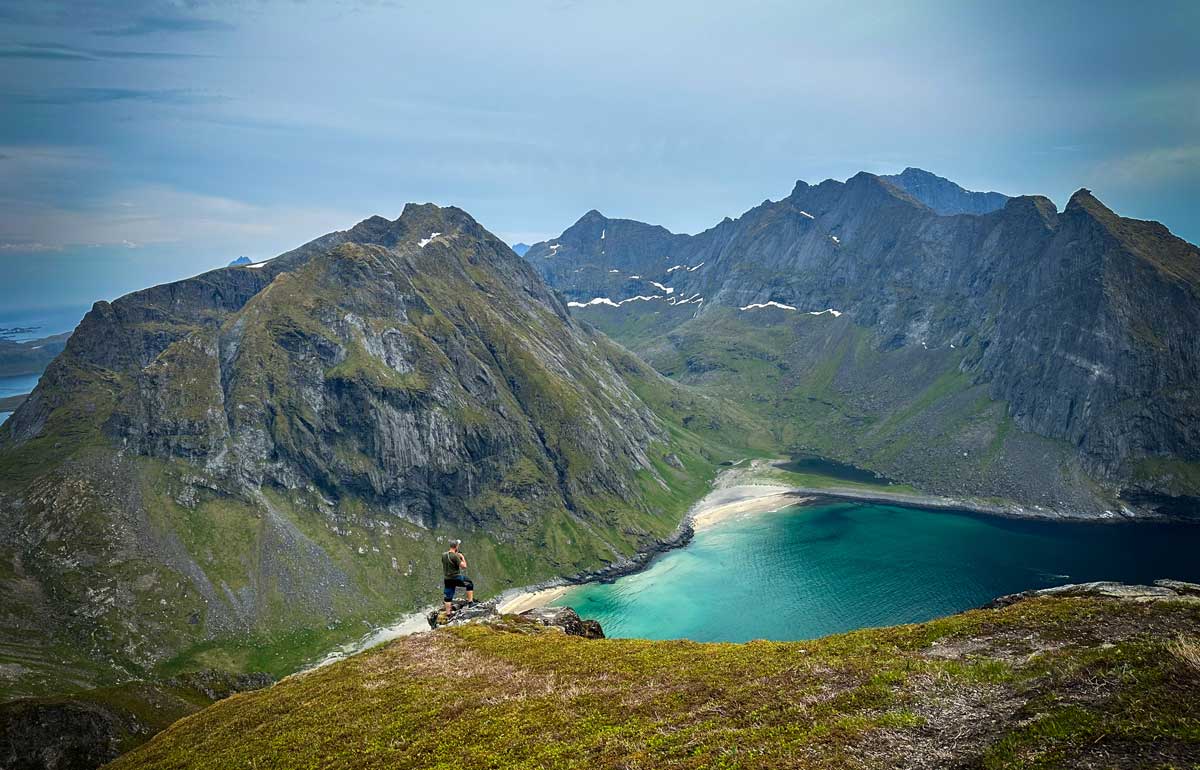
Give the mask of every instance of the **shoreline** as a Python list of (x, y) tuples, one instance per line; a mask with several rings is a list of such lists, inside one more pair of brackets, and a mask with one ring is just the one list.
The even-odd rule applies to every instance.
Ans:
[(497, 608), (501, 613), (516, 613), (542, 606), (559, 598), (572, 588), (591, 583), (611, 583), (620, 577), (642, 571), (660, 554), (686, 546), (698, 531), (703, 531), (732, 518), (777, 511), (787, 507), (809, 503), (817, 497), (793, 487), (776, 484), (722, 484), (722, 473), (715, 479), (713, 488), (690, 508), (673, 534), (648, 548), (599, 570), (591, 571), (503, 592), (499, 597)]
[[(506, 589), (492, 599), (500, 614), (515, 614), (546, 605), (561, 597), (573, 588), (590, 583), (610, 583), (621, 577), (643, 571), (658, 555), (688, 545), (695, 534), (733, 518), (777, 511), (790, 506), (819, 504), (826, 501), (878, 502), (903, 507), (1007, 518), (1111, 525), (1152, 521), (1171, 523), (1194, 523), (1177, 517), (1136, 515), (1108, 511), (1099, 515), (1023, 507), (1014, 503), (992, 504), (974, 500), (849, 487), (804, 487), (785, 484), (767, 475), (775, 464), (771, 461), (753, 460), (746, 464), (742, 461), (721, 470), (713, 480), (711, 490), (688, 510), (674, 532), (639, 551), (601, 568), (550, 579), (531, 585)], [(426, 614), (440, 605), (432, 604), (401, 616), (393, 623), (375, 629), (357, 641), (341, 645), (304, 670), (316, 669), (400, 637), (429, 631)]]
[(1131, 513), (1108, 510), (1098, 513), (1073, 512), (1039, 507), (1030, 508), (1014, 503), (987, 503), (974, 499), (903, 493), (852, 487), (792, 487), (793, 492), (817, 498), (885, 503), (901, 507), (925, 509), (1015, 519), (1099, 524), (1176, 523), (1196, 523), (1193, 519), (1165, 514)]
[[(623, 558), (603, 568), (551, 579), (527, 586), (506, 589), (492, 599), (500, 614), (515, 614), (546, 605), (563, 595), (572, 588), (594, 582), (612, 582), (622, 576), (641, 571), (659, 554), (685, 546), (691, 541), (697, 528), (706, 529), (732, 517), (775, 511), (790, 506), (811, 502), (815, 496), (796, 493), (795, 488), (777, 484), (725, 483), (731, 469), (726, 469), (713, 480), (713, 488), (690, 508), (679, 525), (671, 535), (628, 557)], [(340, 645), (297, 673), (314, 670), (401, 637), (430, 631), (426, 615), (440, 605), (432, 604), (401, 616), (395, 622), (376, 628), (358, 640)]]

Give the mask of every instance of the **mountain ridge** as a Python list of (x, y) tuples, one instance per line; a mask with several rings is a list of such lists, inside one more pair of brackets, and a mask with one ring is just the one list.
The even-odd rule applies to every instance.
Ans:
[(485, 593), (616, 562), (672, 532), (688, 503), (700, 494), (719, 457), (698, 434), (733, 413), (670, 382), (596, 332), (578, 324), (527, 263), (459, 208), (409, 204), (396, 221), (375, 216), (261, 263), (224, 268), (94, 305), (28, 399), (0, 429), (0, 554), (13, 569), (0, 580), (9, 622), (0, 636), (0, 662), (8, 662), (4, 692), (30, 694), (209, 667), (286, 673), (336, 640), (355, 637), (362, 622), (382, 622), (426, 602), (440, 574), (436, 554), (446, 536), (463, 537), (472, 555), (473, 574)]
[(979, 192), (967, 190), (950, 180), (919, 168), (907, 167), (899, 174), (881, 176), (886, 180), (899, 187), (920, 200), (940, 215), (967, 214), (985, 214), (1003, 207), (1010, 196), (995, 192)]
[[(1043, 447), (1063, 470), (1054, 479), (1014, 458), (1011, 480), (1028, 471), (1064, 496), (1011, 487), (1028, 504), (1109, 510), (1135, 507), (1131, 495), (1200, 496), (1199, 417), (1186, 395), (1198, 382), (1195, 343), (1180, 330), (1200, 327), (1200, 251), (1156, 223), (1121, 218), (1083, 189), (1060, 212), (1043, 196), (1006, 197), (1001, 207), (983, 214), (940, 214), (891, 182), (863, 171), (844, 182), (798, 183), (785, 199), (765, 203), (692, 237), (591, 212), (557, 238), (534, 246), (525, 257), (592, 322), (667, 373), (693, 385), (724, 377), (723, 396), (735, 398), (738, 365), (681, 369), (711, 355), (702, 328), (724, 318), (739, 328), (713, 343), (728, 351), (759, 333), (777, 338), (763, 351), (783, 363), (790, 359), (814, 367), (837, 365), (844, 381), (816, 397), (811, 385), (788, 385), (754, 395), (754, 399), (811, 398), (830, 404), (829, 423), (859, 438), (837, 458), (871, 464), (888, 476), (935, 484), (942, 492), (988, 494), (989, 469), (947, 459), (967, 486), (931, 468), (906, 476), (906, 463), (920, 462), (916, 450), (899, 449), (883, 403), (901, 393), (900, 414), (939, 408), (922, 400), (952, 395), (929, 390), (937, 382), (956, 380), (955, 393), (984, 387), (989, 401), (1003, 405), (1004, 415), (989, 416), (985, 434), (1005, 442), (1007, 419), (1023, 431), (1061, 444)], [(937, 373), (888, 393), (871, 391), (880, 374), (781, 344), (783, 338), (737, 311), (771, 302), (811, 314), (833, 308), (852, 321), (830, 352), (865, 344), (900, 367), (904, 349), (943, 350)], [(967, 439), (972, 418), (963, 411), (952, 425), (930, 423), (929, 430), (959, 432), (960, 455), (979, 456), (990, 444)], [(795, 446), (837, 452), (835, 444), (796, 429)], [(800, 332), (799, 323), (766, 314), (762, 319)], [(1135, 305), (1162, 306), (1164, 313), (1153, 317), (1136, 312)], [(682, 313), (677, 301), (684, 296), (694, 301)], [(804, 421), (817, 416), (806, 406)], [(758, 411), (772, 420), (770, 407)]]

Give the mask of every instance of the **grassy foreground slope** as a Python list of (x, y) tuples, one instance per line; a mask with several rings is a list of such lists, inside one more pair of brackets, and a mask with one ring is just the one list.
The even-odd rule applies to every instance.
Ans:
[(1042, 596), (997, 609), (977, 610), (919, 625), (872, 629), (805, 642), (728, 644), (633, 640), (586, 640), (546, 630), (511, 616), (491, 625), (466, 626), (409, 637), (327, 668), (290, 678), (264, 691), (234, 696), (179, 722), (111, 768), (650, 768), (911, 767), (1194, 767), (1200, 759), (1200, 651), (1200, 600), (1194, 597), (1142, 602), (1092, 596)]

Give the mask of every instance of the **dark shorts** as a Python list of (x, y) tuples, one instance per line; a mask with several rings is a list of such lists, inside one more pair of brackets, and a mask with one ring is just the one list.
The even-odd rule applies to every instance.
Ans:
[(463, 575), (455, 578), (448, 578), (444, 579), (444, 597), (447, 602), (452, 601), (454, 597), (456, 588), (461, 587), (469, 591), (473, 591), (474, 587), (473, 582)]

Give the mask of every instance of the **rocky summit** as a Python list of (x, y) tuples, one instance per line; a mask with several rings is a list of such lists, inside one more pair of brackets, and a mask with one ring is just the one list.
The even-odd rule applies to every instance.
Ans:
[(847, 461), (933, 494), (1012, 500), (1031, 513), (1113, 516), (1200, 511), (1200, 340), (1200, 249), (1174, 236), (1159, 223), (1122, 218), (1082, 189), (1060, 211), (1045, 197), (972, 193), (927, 172), (909, 169), (893, 178), (860, 173), (845, 182), (797, 183), (791, 193), (694, 236), (590, 211), (557, 238), (533, 246), (525, 257), (565, 297), (572, 311), (638, 353), (662, 373), (738, 403), (767, 420), (777, 447)]
[(94, 305), (29, 397), (0, 429), (0, 690), (9, 695), (53, 693), (200, 668), (288, 673), (331, 646), (440, 596), (439, 554), (447, 537), (461, 537), (484, 593), (605, 566), (642, 551), (673, 531), (720, 459), (697, 434), (722, 423), (716, 403), (663, 378), (593, 329), (580, 325), (530, 266), (460, 209), (409, 204), (398, 219), (372, 218), (267, 261), (232, 266)]

